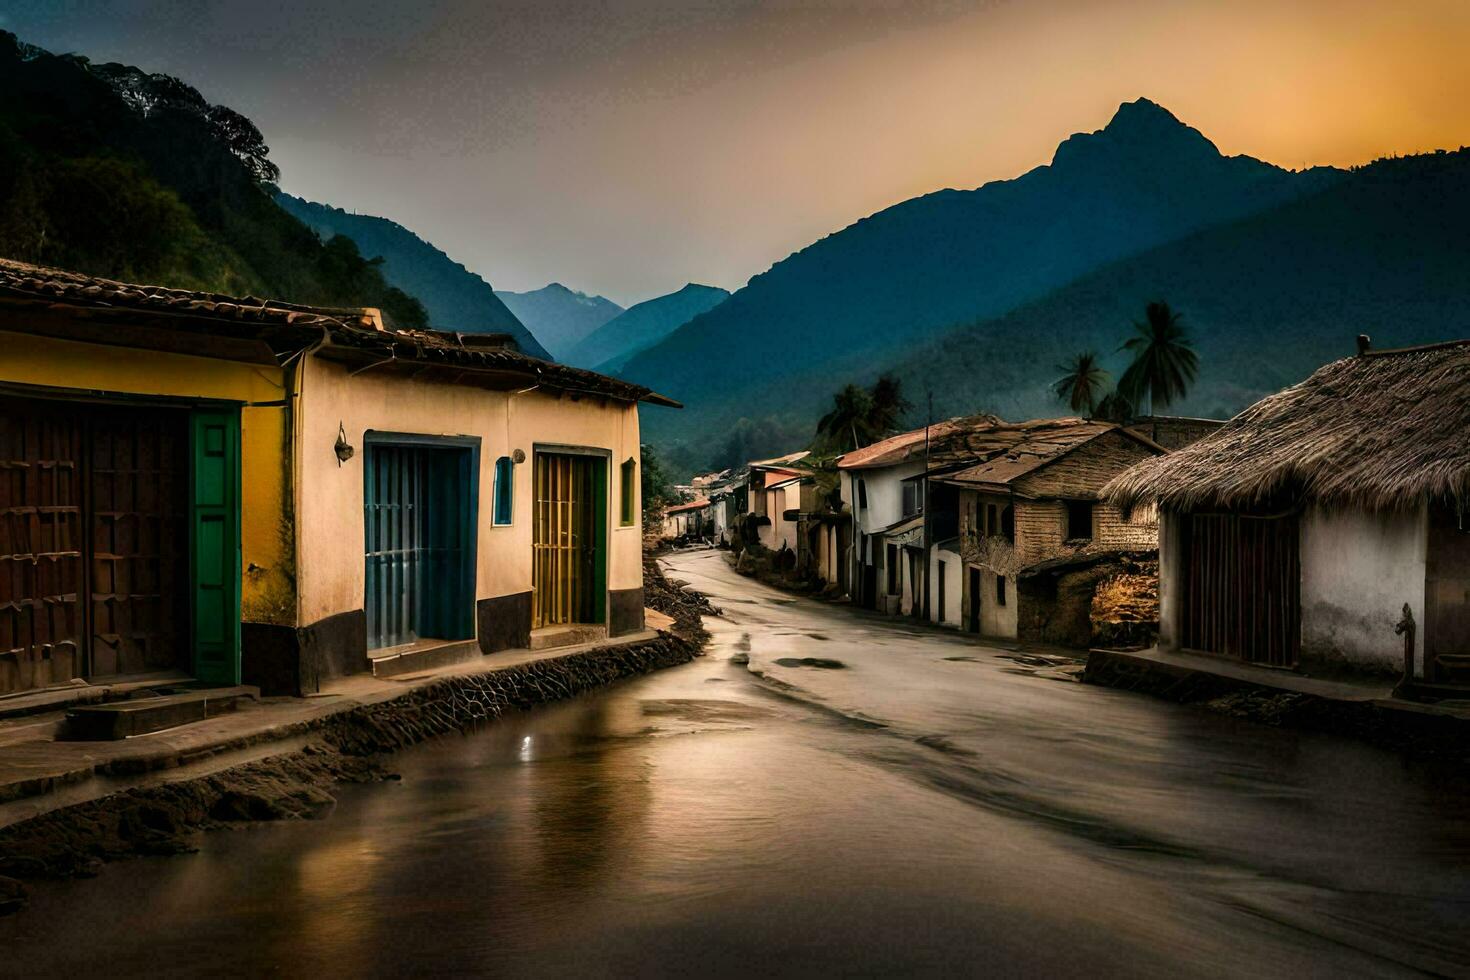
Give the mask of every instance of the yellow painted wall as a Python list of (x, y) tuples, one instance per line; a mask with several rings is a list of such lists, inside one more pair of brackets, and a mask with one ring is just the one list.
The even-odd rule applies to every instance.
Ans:
[[(282, 371), (268, 366), (56, 339), (0, 330), (0, 381), (125, 394), (226, 400), (244, 403), (277, 401), (284, 397)], [(282, 511), (289, 484), (285, 447), (287, 412), (283, 407), (243, 407), (242, 412), (242, 616), (246, 621), (292, 623), (294, 600), (289, 522)]]
[[(620, 463), (640, 454), (637, 406), (588, 396), (577, 402), (538, 389), (524, 393), (492, 392), (466, 386), (410, 379), (371, 368), (353, 376), (342, 366), (311, 357), (304, 368), (300, 387), (301, 435), (296, 449), (301, 476), (298, 507), (300, 625), (308, 625), (335, 614), (363, 609), (365, 600), (363, 496), (364, 435), (370, 430), (442, 436), (478, 436), (481, 440), (479, 482), (476, 598), (481, 599), (527, 592), (532, 589), (532, 459), (536, 446), (555, 444), (611, 450), (608, 489), (609, 590), (641, 588), (641, 502), (633, 501), (634, 525), (620, 526)], [(492, 525), (494, 462), (523, 449), (527, 461), (516, 466), (512, 525)], [(333, 450), (340, 421), (356, 453), (340, 467)]]

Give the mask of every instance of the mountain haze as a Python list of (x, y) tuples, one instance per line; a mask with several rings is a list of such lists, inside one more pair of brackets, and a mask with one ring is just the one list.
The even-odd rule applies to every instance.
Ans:
[(551, 355), (501, 300), (485, 280), (403, 226), (385, 218), (350, 213), (341, 209), (281, 193), (276, 195), (276, 203), (327, 239), (340, 234), (354, 240), (363, 256), (382, 257), (381, 272), (390, 283), (416, 296), (425, 306), (431, 327), (468, 333), (505, 333), (511, 335), (524, 353), (548, 360)]
[(572, 290), (560, 283), (552, 283), (540, 289), (524, 292), (496, 291), (496, 295), (557, 359), (562, 359), (587, 335), (623, 312), (623, 308), (602, 296), (592, 296)]
[[(825, 375), (824, 369), (845, 360), (863, 363), (924, 341), (956, 323), (1002, 314), (1104, 264), (1206, 227), (1265, 210), (1339, 180), (1337, 170), (1291, 172), (1246, 156), (1224, 157), (1206, 137), (1154, 103), (1142, 99), (1122, 105), (1103, 130), (1071, 136), (1059, 146), (1050, 165), (970, 191), (944, 190), (906, 201), (860, 221), (796, 253), (627, 363), (621, 374), (686, 402), (687, 410), (650, 419), (652, 431), (665, 439), (728, 426), (748, 410), (747, 385)], [(827, 393), (789, 390), (770, 409), (808, 414)]]
[(586, 336), (567, 354), (565, 361), (571, 365), (615, 372), (632, 356), (655, 343), (697, 315), (710, 309), (731, 296), (726, 289), (690, 283), (675, 292), (633, 305)]

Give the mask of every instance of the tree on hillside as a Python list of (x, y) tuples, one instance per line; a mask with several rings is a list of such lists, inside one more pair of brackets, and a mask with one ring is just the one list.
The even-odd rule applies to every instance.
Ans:
[(901, 381), (891, 373), (883, 373), (869, 391), (870, 410), (868, 417), (868, 428), (874, 438), (883, 438), (900, 430), (904, 416), (913, 406), (904, 396)]
[(1119, 390), (1135, 406), (1142, 407), (1146, 402), (1149, 413), (1166, 407), (1185, 396), (1198, 371), (1198, 358), (1183, 326), (1181, 315), (1172, 310), (1166, 302), (1157, 301), (1147, 304), (1144, 321), (1134, 323), (1135, 335), (1127, 340), (1120, 349), (1133, 353), (1133, 361), (1120, 379)]
[(1069, 361), (1056, 367), (1062, 374), (1052, 386), (1059, 399), (1068, 404), (1073, 411), (1090, 418), (1096, 413), (1099, 405), (1104, 401), (1109, 379), (1108, 373), (1102, 369), (1097, 352), (1088, 350), (1077, 354)]
[(817, 436), (837, 448), (855, 449), (872, 441), (873, 432), (870, 424), (873, 413), (873, 400), (869, 391), (855, 384), (848, 384), (834, 396), (833, 408), (818, 421)]

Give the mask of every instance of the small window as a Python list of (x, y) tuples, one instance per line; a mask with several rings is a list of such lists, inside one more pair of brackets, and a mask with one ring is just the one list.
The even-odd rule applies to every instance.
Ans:
[(997, 508), (995, 504), (988, 504), (986, 512), (986, 535), (993, 536), (998, 533), (997, 512)]
[(1001, 512), (1000, 523), (1000, 533), (1007, 541), (1013, 544), (1015, 540), (1015, 532), (1014, 509), (1012, 505), (1007, 504)]
[(1007, 601), (1006, 591), (1006, 576), (1002, 575), (996, 575), (996, 601), (998, 606), (1005, 606)]
[(860, 478), (857, 482), (857, 495), (859, 508), (866, 508), (868, 505), (865, 481)]
[(513, 482), (514, 476), (513, 463), (510, 457), (502, 456), (497, 459), (494, 471), (493, 500), (493, 525), (510, 525), (513, 520)]
[(634, 458), (628, 458), (621, 466), (620, 509), (620, 522), (622, 526), (630, 526), (635, 523), (637, 490), (636, 486), (637, 462)]
[(902, 495), (903, 516), (907, 517), (921, 513), (922, 496), (919, 482), (914, 480), (904, 481)]
[(1090, 540), (1093, 536), (1093, 504), (1089, 501), (1068, 501), (1066, 505), (1067, 531), (1066, 536), (1068, 540)]

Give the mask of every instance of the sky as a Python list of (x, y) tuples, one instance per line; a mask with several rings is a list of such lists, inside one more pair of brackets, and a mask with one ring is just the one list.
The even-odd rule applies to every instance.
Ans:
[(1358, 164), (1379, 156), (1470, 144), (1470, 3), (1463, 0), (1232, 0), (1039, 0), (1035, 2), (674, 0), (477, 2), (460, 0), (367, 3), (344, 0), (10, 0), (0, 5), (0, 27), (43, 47), (179, 76), (214, 101), (242, 111), (263, 130), (288, 192), (399, 221), (502, 289), (525, 290), (554, 281), (628, 305), (697, 282), (735, 289), (792, 252), (885, 206), (937, 189), (974, 187), (1045, 164), (1066, 135), (1103, 127), (1119, 104), (1146, 95), (1206, 134), (1227, 154), (1245, 153), (1288, 167)]

